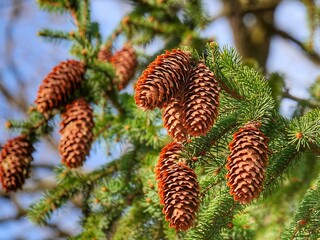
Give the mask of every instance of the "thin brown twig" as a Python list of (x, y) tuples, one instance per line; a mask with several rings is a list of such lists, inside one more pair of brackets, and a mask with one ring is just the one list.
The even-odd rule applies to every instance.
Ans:
[[(254, 12), (260, 12), (269, 11), (274, 9), (278, 3), (278, 1), (271, 1), (269, 2), (264, 4), (260, 4), (250, 5), (243, 6), (243, 8), (237, 9), (239, 14), (243, 15), (247, 13)], [(224, 5), (224, 7), (220, 13), (214, 16), (209, 19), (209, 22), (214, 22), (214, 21), (223, 17), (230, 17), (233, 13), (234, 15), (234, 10), (226, 5)]]
[(320, 105), (318, 105), (309, 101), (308, 100), (297, 97), (290, 94), (288, 89), (286, 89), (283, 93), (282, 91), (282, 96), (283, 98), (287, 98), (295, 101), (302, 105), (305, 105), (313, 109), (318, 108), (320, 107)]
[(285, 39), (289, 40), (297, 45), (300, 49), (304, 51), (311, 61), (317, 64), (320, 64), (320, 55), (313, 49), (307, 47), (307, 45), (302, 42), (298, 40), (294, 37), (288, 33), (270, 24), (268, 24), (266, 23), (270, 31), (274, 32), (275, 34)]
[(206, 189), (201, 192), (201, 197), (205, 197), (203, 196), (213, 187), (217, 185), (223, 181), (221, 178), (220, 180), (209, 185)]
[(228, 87), (223, 81), (218, 78), (216, 78), (216, 79), (223, 90), (233, 97), (240, 100), (245, 100), (245, 98), (234, 90)]
[[(125, 113), (125, 111), (119, 102), (114, 89), (110, 90), (112, 91), (106, 91), (106, 97), (110, 100), (113, 105), (117, 110), (119, 114), (120, 115), (124, 115)], [(111, 85), (113, 85), (112, 83)]]
[(80, 27), (80, 23), (78, 18), (76, 9), (75, 8), (70, 1), (67, 1), (67, 8), (70, 12), (72, 18), (75, 24), (79, 31), (80, 36), (84, 37), (84, 35)]
[(11, 104), (17, 107), (23, 111), (24, 112), (26, 112), (28, 108), (27, 100), (26, 102), (24, 98), (21, 98), (23, 97), (18, 98), (12, 95), (4, 85), (2, 83), (0, 78), (0, 91), (7, 101)]
[[(272, 24), (265, 22), (264, 21), (264, 25), (268, 28), (269, 31), (275, 35), (277, 35), (294, 43), (302, 50), (303, 50), (306, 55), (316, 64), (320, 64), (320, 54), (316, 52), (313, 48), (310, 48), (310, 44), (305, 44), (294, 37), (290, 34), (276, 27)], [(243, 8), (237, 9), (237, 14), (244, 15), (251, 12), (256, 13), (254, 12), (268, 11), (273, 10), (278, 5), (279, 1), (273, 1), (273, 2), (266, 4), (252, 5), (244, 6)], [(234, 10), (229, 7), (226, 7), (229, 5), (225, 5), (224, 9), (217, 15), (212, 17), (208, 22), (212, 22), (220, 18), (225, 17), (231, 17), (234, 13), (235, 15)]]
[(106, 41), (104, 44), (104, 45), (106, 49), (110, 49), (111, 48), (114, 41), (123, 31), (122, 24), (118, 24), (120, 25), (115, 29), (111, 35)]
[[(296, 226), (292, 236), (290, 240), (294, 240), (299, 231), (301, 226), (306, 224), (307, 222), (305, 218), (303, 221), (304, 222), (303, 224), (301, 220), (300, 219), (297, 223), (297, 226)], [(311, 209), (309, 209), (307, 216), (308, 219), (311, 213)]]

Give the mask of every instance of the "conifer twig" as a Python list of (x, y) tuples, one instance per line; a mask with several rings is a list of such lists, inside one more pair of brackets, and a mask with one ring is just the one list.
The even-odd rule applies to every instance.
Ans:
[(116, 96), (116, 94), (114, 88), (111, 89), (113, 90), (110, 90), (106, 91), (106, 97), (110, 100), (112, 104), (118, 111), (119, 115), (123, 115), (125, 114), (125, 110), (124, 109), (119, 102)]
[(228, 87), (223, 81), (218, 78), (215, 79), (219, 82), (219, 84), (223, 90), (233, 97), (240, 100), (244, 100), (245, 98), (234, 90)]
[[(109, 37), (104, 44), (104, 46), (107, 48), (105, 49), (110, 49), (114, 41), (123, 31), (122, 25), (120, 23), (118, 26)], [(124, 16), (123, 20), (125, 18)]]
[[(206, 189), (201, 192), (201, 197), (204, 197), (207, 192), (213, 187), (217, 185), (223, 181), (223, 179), (220, 179), (220, 180), (213, 183), (209, 185)], [(220, 167), (218, 168), (221, 168), (223, 166), (225, 166), (225, 164), (224, 164)]]
[(80, 25), (79, 26), (79, 21), (77, 15), (76, 10), (68, 0), (67, 3), (67, 7), (70, 12), (71, 15), (74, 21), (76, 26), (77, 26), (78, 29)]

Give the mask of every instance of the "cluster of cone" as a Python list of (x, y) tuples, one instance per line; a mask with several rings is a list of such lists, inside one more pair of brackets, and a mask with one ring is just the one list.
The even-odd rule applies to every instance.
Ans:
[[(93, 139), (93, 129), (94, 125), (92, 109), (90, 105), (84, 98), (72, 99), (70, 98), (76, 90), (80, 88), (84, 80), (84, 75), (86, 71), (86, 67), (84, 63), (74, 60), (68, 60), (60, 63), (45, 77), (39, 88), (35, 102), (37, 111), (45, 115), (49, 114), (52, 110), (63, 107), (61, 127), (60, 131), (61, 137), (59, 144), (59, 152), (62, 157), (61, 161), (69, 168), (76, 168), (82, 166), (90, 150)], [(1, 152), (0, 167), (0, 180), (5, 191), (15, 191), (21, 188), (26, 179), (30, 173), (30, 164), (32, 157), (33, 148), (28, 136), (22, 135), (8, 141), (3, 147)], [(99, 60), (108, 59), (115, 66), (117, 81), (117, 86), (119, 90), (125, 87), (134, 74), (135, 68), (137, 62), (135, 53), (131, 45), (126, 44), (123, 49), (117, 52), (112, 56), (102, 49), (98, 56)]]
[(160, 55), (150, 64), (137, 81), (135, 96), (135, 102), (141, 108), (147, 110), (152, 110), (156, 108), (164, 109), (163, 116), (164, 126), (167, 130), (169, 135), (179, 142), (187, 140), (189, 136), (196, 136), (205, 135), (212, 127), (218, 115), (219, 97), (220, 88), (214, 74), (210, 71), (206, 65), (200, 62), (192, 66), (191, 57), (189, 53), (179, 50), (172, 50)]
[(231, 152), (228, 158), (228, 162), (227, 167), (228, 171), (227, 176), (228, 182), (227, 184), (230, 188), (230, 193), (234, 196), (234, 200), (242, 204), (246, 204), (257, 198), (263, 189), (263, 183), (265, 176), (265, 172), (268, 161), (268, 139), (260, 130), (260, 123), (248, 123), (233, 135), (233, 140), (230, 142), (229, 147)]
[[(86, 69), (84, 63), (74, 60), (68, 60), (62, 62), (53, 68), (53, 69), (44, 79), (39, 88), (37, 96), (35, 101), (37, 110), (44, 115), (49, 114), (52, 110), (66, 106), (62, 116), (62, 120), (60, 133), (62, 134), (59, 144), (59, 148), (62, 158), (62, 162), (71, 168), (78, 167), (82, 165), (90, 149), (92, 140), (93, 120), (93, 113), (89, 104), (83, 99), (77, 99), (72, 101), (70, 97), (74, 92), (81, 87)], [(20, 188), (30, 173), (30, 163), (32, 159), (31, 153), (33, 149), (31, 141), (28, 140), (28, 137), (23, 135), (9, 140), (2, 150), (1, 154), (0, 169), (1, 169), (0, 176), (3, 188), (7, 191), (15, 191)], [(20, 148), (20, 151), (15, 150)]]
[[(166, 216), (166, 220), (170, 220), (170, 226), (178, 230), (186, 230), (192, 226), (199, 206), (199, 188), (194, 171), (183, 162), (180, 155), (182, 146), (181, 142), (187, 140), (189, 136), (196, 136), (205, 135), (213, 125), (218, 115), (219, 97), (220, 88), (213, 73), (201, 62), (193, 65), (190, 54), (179, 50), (171, 50), (157, 57), (147, 68), (137, 82), (135, 96), (135, 103), (144, 110), (152, 110), (156, 108), (164, 109), (163, 114), (164, 126), (167, 130), (169, 135), (177, 141), (169, 144), (162, 149), (156, 169), (156, 176), (158, 183), (158, 190), (161, 204), (164, 204), (163, 212)], [(235, 200), (243, 204), (250, 203), (253, 199), (257, 198), (262, 190), (267, 162), (268, 147), (267, 146), (268, 138), (260, 131), (258, 123), (249, 123), (242, 128), (234, 135), (234, 139), (229, 145), (231, 153), (228, 159), (227, 170), (228, 185), (231, 189), (230, 191)]]
[(182, 144), (175, 142), (170, 143), (161, 150), (156, 169), (156, 176), (158, 183), (158, 191), (160, 198), (160, 203), (164, 205), (163, 212), (170, 223), (169, 226), (174, 228), (177, 230), (182, 230), (184, 231), (188, 229), (193, 225), (199, 206), (200, 201), (199, 198), (200, 190), (196, 175), (193, 169), (189, 168), (182, 160), (181, 154)]
[(169, 225), (177, 230), (186, 230), (193, 226), (197, 211), (199, 207), (199, 186), (194, 170), (188, 167), (181, 156), (182, 142), (187, 140), (191, 136), (196, 136), (205, 135), (213, 125), (218, 115), (219, 97), (220, 88), (216, 80), (214, 75), (205, 64), (199, 62), (193, 65), (190, 54), (181, 50), (172, 50), (160, 55), (152, 62), (149, 65), (138, 80), (136, 85), (135, 100), (137, 106), (145, 110), (152, 110), (156, 108), (164, 109), (163, 114), (163, 118), (164, 126), (167, 130), (169, 135), (176, 141), (169, 144), (162, 149), (156, 168), (156, 176), (158, 183), (158, 191), (160, 199), (160, 203), (164, 205), (163, 212), (170, 223)]
[(84, 80), (84, 76), (86, 69), (84, 63), (73, 60), (68, 60), (57, 65), (45, 78), (39, 88), (37, 97), (35, 101), (38, 111), (44, 114), (47, 114), (54, 109), (64, 107), (64, 111), (62, 113), (62, 119), (60, 132), (61, 134), (61, 138), (59, 142), (59, 150), (63, 163), (70, 168), (74, 168), (82, 166), (89, 152), (93, 138), (92, 129), (93, 131), (93, 113), (89, 104), (86, 100), (81, 98), (72, 100), (70, 98), (76, 90), (80, 88)]

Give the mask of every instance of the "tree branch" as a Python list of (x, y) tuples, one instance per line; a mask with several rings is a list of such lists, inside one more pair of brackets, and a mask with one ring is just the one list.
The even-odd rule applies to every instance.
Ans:
[(313, 49), (308, 48), (304, 43), (298, 40), (294, 37), (288, 33), (275, 27), (275, 26), (267, 24), (270, 31), (274, 32), (277, 35), (285, 39), (289, 40), (297, 45), (300, 49), (304, 51), (304, 52), (310, 60), (316, 64), (319, 64), (320, 66), (320, 55)]
[(308, 107), (313, 109), (318, 108), (320, 108), (320, 105), (313, 103), (308, 100), (297, 97), (290, 94), (288, 89), (287, 89), (282, 93), (282, 97), (285, 98), (287, 98), (293, 100), (297, 102), (301, 105), (303, 105), (308, 106)]

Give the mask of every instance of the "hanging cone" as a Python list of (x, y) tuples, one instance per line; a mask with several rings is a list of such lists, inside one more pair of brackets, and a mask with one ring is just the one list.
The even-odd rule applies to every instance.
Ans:
[(25, 179), (29, 177), (30, 171), (30, 164), (33, 159), (31, 154), (35, 150), (29, 141), (28, 142), (27, 136), (23, 135), (12, 139), (7, 142), (3, 147), (1, 152), (0, 167), (0, 178), (3, 188), (5, 192), (14, 191), (21, 188), (25, 181)]
[(104, 46), (100, 48), (100, 50), (97, 57), (99, 61), (104, 61), (102, 62), (110, 61), (112, 54), (110, 48), (108, 48)]
[(137, 63), (137, 57), (135, 51), (132, 47), (131, 44), (128, 43), (124, 45), (124, 47), (119, 51), (115, 52), (115, 53), (111, 58), (110, 60), (113, 65), (115, 68), (115, 74), (117, 78), (118, 82), (117, 83), (118, 90), (121, 90), (125, 88), (134, 75), (136, 69)]
[(176, 140), (176, 141), (181, 142), (187, 139), (187, 131), (184, 126), (181, 115), (182, 115), (182, 106), (180, 102), (173, 99), (172, 100), (167, 106), (166, 106), (162, 117), (164, 124), (164, 126), (167, 130), (169, 135)]
[(190, 55), (180, 50), (173, 50), (171, 52), (166, 50), (166, 53), (158, 56), (147, 68), (142, 74), (142, 76), (138, 79), (136, 87), (135, 96), (135, 102), (139, 108), (152, 110), (157, 107), (161, 108), (170, 102), (171, 98), (175, 98), (179, 96), (188, 77), (191, 66), (190, 59)]
[(59, 150), (62, 157), (62, 161), (67, 167), (72, 168), (76, 168), (82, 166), (86, 158), (89, 153), (93, 139), (93, 135), (92, 131), (94, 126), (93, 117), (93, 112), (89, 104), (83, 99), (79, 99), (74, 101), (70, 104), (66, 106), (66, 111), (62, 115), (61, 130), (60, 128), (61, 138), (59, 144)]
[(192, 227), (198, 210), (200, 201), (199, 198), (200, 193), (199, 186), (194, 170), (185, 165), (183, 162), (177, 162), (180, 157), (181, 149), (181, 144), (173, 142), (164, 147), (161, 152), (156, 169), (156, 175), (158, 182), (158, 188), (160, 199), (160, 203), (164, 205), (163, 212), (166, 216), (166, 220), (170, 222), (169, 226), (174, 228), (177, 230), (181, 230), (185, 231), (191, 227)]
[(156, 167), (156, 178), (158, 181), (158, 190), (160, 198), (160, 203), (164, 205), (163, 198), (163, 189), (164, 191), (163, 184), (163, 180), (165, 177), (165, 175), (169, 168), (175, 164), (177, 162), (178, 162), (181, 157), (180, 154), (181, 154), (182, 144), (177, 142), (173, 142), (168, 144), (161, 150), (157, 166)]
[(219, 94), (220, 88), (215, 78), (213, 73), (209, 70), (205, 64), (200, 63), (192, 69), (189, 80), (185, 88), (183, 116), (185, 127), (190, 135), (195, 136), (205, 135), (209, 131), (213, 125), (218, 115), (219, 98)]
[(65, 62), (62, 62), (53, 69), (46, 77), (43, 81), (39, 88), (37, 97), (35, 101), (37, 106), (37, 110), (42, 113), (45, 113), (55, 108), (60, 107), (65, 104), (68, 99), (73, 92), (80, 87), (85, 71), (85, 67), (83, 63), (73, 60), (69, 60)]
[(260, 131), (258, 123), (249, 123), (242, 128), (235, 134), (233, 139), (229, 146), (231, 153), (228, 157), (228, 161), (227, 168), (229, 173), (225, 176), (229, 179), (227, 185), (231, 188), (230, 193), (234, 196), (234, 200), (238, 201), (242, 204), (247, 204), (258, 197), (263, 188), (263, 183), (265, 176), (266, 167), (268, 160), (268, 145), (267, 147), (268, 138)]

